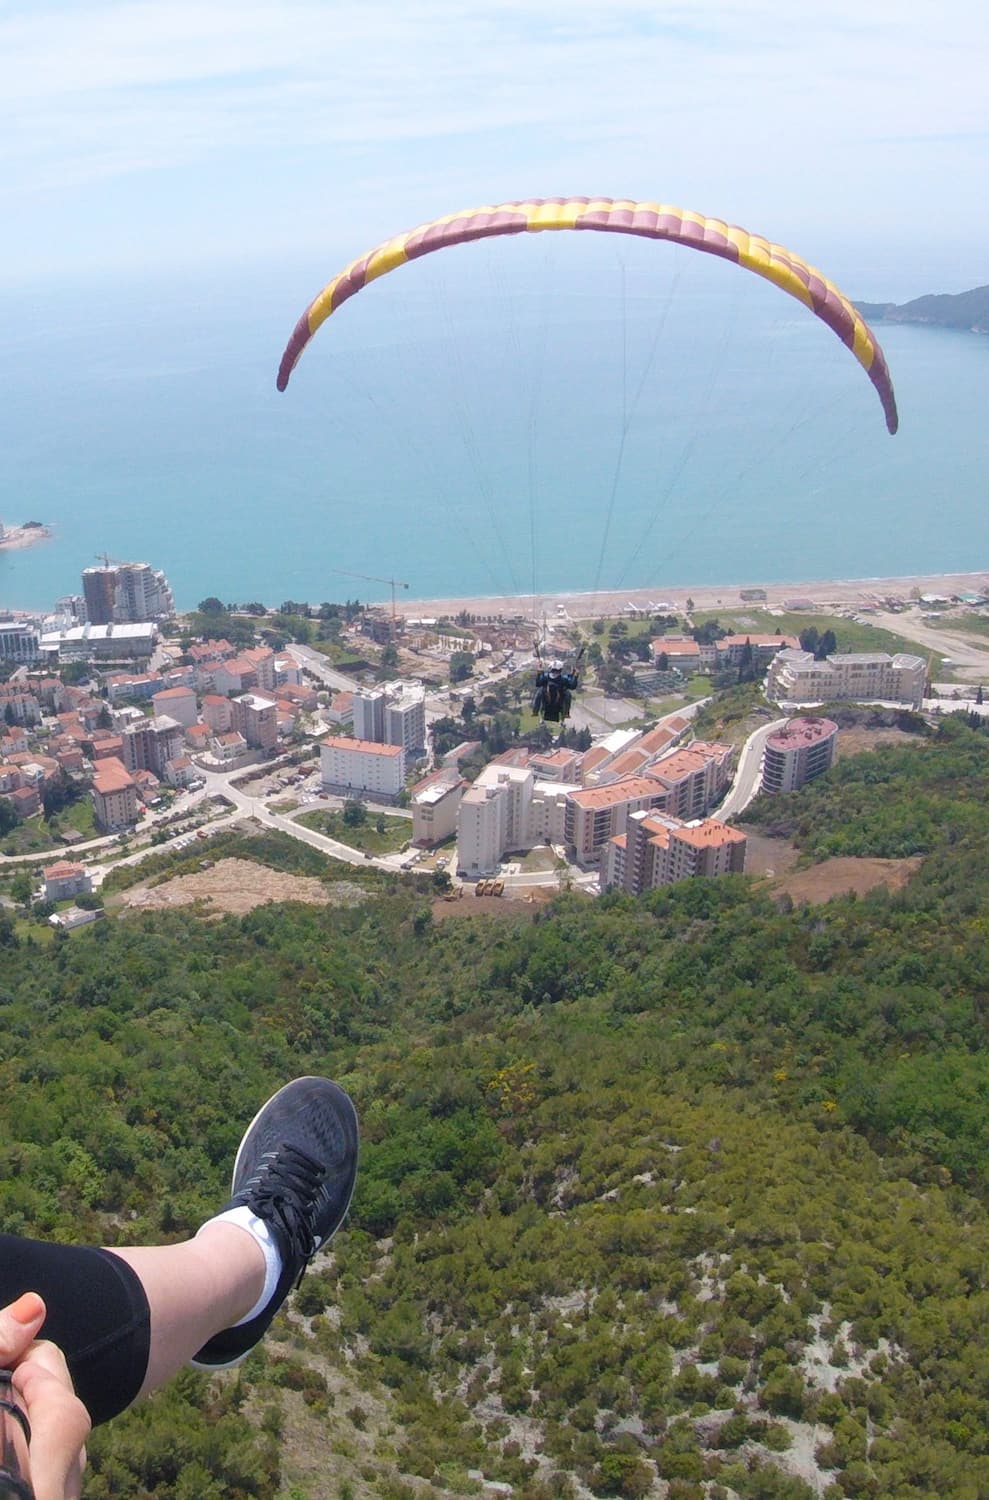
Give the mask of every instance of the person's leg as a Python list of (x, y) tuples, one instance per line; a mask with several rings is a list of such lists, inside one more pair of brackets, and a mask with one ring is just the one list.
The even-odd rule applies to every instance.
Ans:
[(41, 1336), (57, 1344), (66, 1356), (76, 1389), (97, 1425), (167, 1381), (188, 1361), (210, 1370), (237, 1363), (257, 1344), (317, 1249), (329, 1240), (345, 1216), (357, 1175), (357, 1122), (352, 1103), (341, 1088), (327, 1080), (304, 1077), (284, 1087), (264, 1105), (244, 1135), (234, 1168), (232, 1200), (190, 1240), (169, 1246), (102, 1249), (61, 1245), (0, 1234), (0, 1307), (29, 1291), (40, 1293), (48, 1309)]
[(256, 1304), (264, 1286), (266, 1265), (263, 1252), (256, 1238), (239, 1226), (218, 1220), (208, 1222), (194, 1239), (170, 1246), (113, 1248), (110, 1253), (126, 1263), (137, 1275), (148, 1302), (150, 1333), (147, 1369), (137, 1396), (145, 1396), (171, 1379), (209, 1339), (241, 1321)]

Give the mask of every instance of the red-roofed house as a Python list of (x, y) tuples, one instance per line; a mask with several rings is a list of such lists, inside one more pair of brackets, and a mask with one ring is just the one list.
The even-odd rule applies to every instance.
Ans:
[(92, 879), (83, 865), (66, 861), (59, 861), (43, 870), (45, 900), (56, 901), (92, 891)]
[(138, 818), (138, 794), (135, 782), (121, 760), (113, 758), (108, 758), (96, 764), (92, 792), (95, 821), (103, 832), (118, 832), (133, 826)]
[(33, 785), (23, 785), (10, 791), (7, 796), (19, 819), (25, 819), (40, 811), (41, 803), (39, 792), (37, 787)]

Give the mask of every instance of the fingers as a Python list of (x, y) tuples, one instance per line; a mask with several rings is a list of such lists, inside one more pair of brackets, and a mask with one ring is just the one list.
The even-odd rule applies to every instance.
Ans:
[(38, 1294), (29, 1291), (0, 1311), (0, 1368), (10, 1368), (25, 1354), (42, 1326), (46, 1313), (45, 1304)]
[(53, 1343), (42, 1341), (33, 1344), (14, 1371), (13, 1384), (26, 1410), (32, 1431), (30, 1448), (33, 1486), (36, 1500), (79, 1500), (85, 1463), (84, 1444), (91, 1427), (88, 1411), (74, 1394), (70, 1375), (63, 1354)]

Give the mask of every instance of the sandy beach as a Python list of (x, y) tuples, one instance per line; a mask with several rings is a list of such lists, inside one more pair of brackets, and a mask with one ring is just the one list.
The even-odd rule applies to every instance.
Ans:
[[(690, 598), (697, 610), (734, 607), (749, 603), (762, 608), (782, 608), (801, 601), (824, 610), (859, 605), (882, 605), (897, 599), (907, 602), (918, 594), (960, 595), (989, 589), (989, 568), (972, 572), (829, 580), (684, 586), (587, 593), (581, 592), (515, 596), (500, 595), (396, 601), (396, 612), (407, 618), (454, 616), (464, 611), (479, 616), (541, 618), (555, 619), (562, 612), (574, 620), (618, 615), (632, 607), (649, 611), (669, 605), (672, 611), (683, 613)], [(762, 591), (766, 598), (742, 598), (752, 590)]]

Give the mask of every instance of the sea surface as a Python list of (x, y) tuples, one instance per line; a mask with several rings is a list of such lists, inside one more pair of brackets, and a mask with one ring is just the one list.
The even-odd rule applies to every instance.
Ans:
[[(989, 569), (989, 339), (931, 328), (879, 326), (898, 395), (901, 431), (891, 439), (869, 378), (832, 334), (799, 304), (750, 274), (697, 254), (622, 238), (546, 234), (496, 242), (426, 258), (372, 284), (323, 325), (282, 396), (274, 388), (279, 355), (298, 315), (338, 264), (186, 270), (167, 281), (134, 278), (0, 289), (0, 517), (8, 526), (38, 519), (55, 529), (51, 542), (0, 554), (0, 608), (49, 608), (57, 596), (81, 590), (81, 572), (103, 553), (164, 568), (181, 609), (213, 594), (228, 602), (388, 598), (389, 586), (354, 574), (408, 582), (408, 598), (526, 594), (691, 584), (826, 579)], [(910, 296), (901, 279), (889, 295)]]

